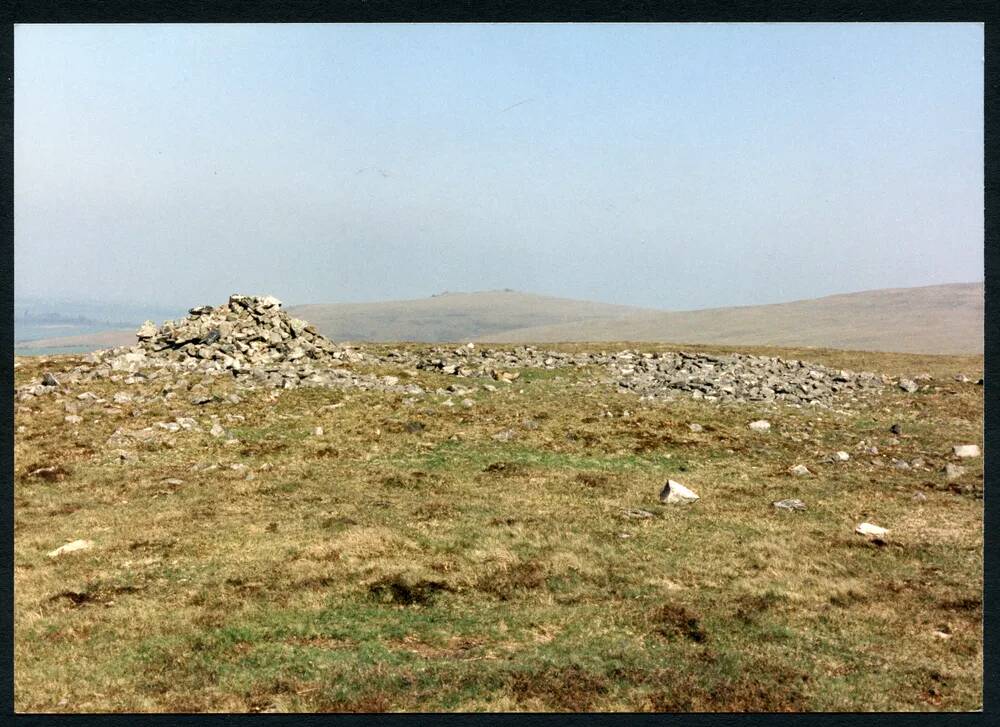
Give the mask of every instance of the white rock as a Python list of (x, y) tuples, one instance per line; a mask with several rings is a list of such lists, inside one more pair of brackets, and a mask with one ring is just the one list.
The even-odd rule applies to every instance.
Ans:
[(956, 457), (963, 458), (979, 457), (981, 453), (980, 448), (976, 445), (955, 445), (953, 448), (953, 452)]
[(47, 556), (51, 558), (55, 558), (63, 554), (91, 548), (93, 546), (93, 542), (88, 540), (79, 539), (61, 546), (47, 553)]
[(121, 404), (128, 403), (132, 401), (132, 397), (127, 393), (123, 392), (119, 392), (114, 394), (113, 399), (114, 403)]
[(703, 426), (697, 423), (691, 423), (687, 425), (691, 432), (698, 433), (703, 432), (704, 429)]
[(666, 504), (688, 504), (700, 499), (698, 495), (689, 489), (679, 483), (669, 479), (667, 483), (660, 492), (660, 501)]
[(850, 455), (845, 451), (839, 451), (834, 454), (835, 460), (840, 461), (847, 461), (850, 459)]
[(225, 434), (225, 430), (220, 424), (215, 422), (211, 428), (209, 433), (214, 437), (221, 437)]
[(313, 431), (314, 436), (323, 436), (324, 432), (324, 431), (323, 427), (319, 426), (315, 427), (314, 432)]
[(801, 464), (798, 464), (788, 469), (788, 471), (792, 474), (796, 476), (806, 476), (812, 474), (810, 470), (806, 466)]
[(83, 420), (82, 416), (75, 415), (68, 415), (64, 417), (64, 422), (71, 424), (80, 424)]
[(855, 527), (855, 533), (866, 536), (880, 538), (884, 537), (888, 532), (888, 530), (879, 526), (866, 522), (864, 522)]
[(806, 504), (800, 499), (791, 498), (773, 502), (772, 505), (777, 509), (793, 511), (802, 511), (806, 510)]
[(761, 431), (759, 432), (769, 431), (771, 426), (769, 421), (765, 420), (757, 420), (749, 424), (749, 428), (754, 431)]
[(898, 383), (899, 388), (909, 393), (912, 393), (917, 391), (919, 387), (915, 381), (909, 379), (901, 378)]
[(952, 481), (959, 478), (965, 474), (965, 468), (951, 463), (947, 463), (943, 471), (945, 473), (947, 481)]
[(136, 334), (138, 338), (143, 339), (151, 338), (156, 335), (158, 329), (154, 322), (147, 320), (143, 324), (138, 330)]

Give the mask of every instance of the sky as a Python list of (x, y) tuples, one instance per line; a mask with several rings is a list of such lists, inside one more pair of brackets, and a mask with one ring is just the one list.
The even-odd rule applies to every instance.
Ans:
[(233, 292), (276, 295), (288, 304), (409, 299), (447, 292), (501, 289), (676, 310), (779, 302), (870, 289), (983, 280), (983, 26), (979, 24), (844, 24), (755, 24), (19, 25), (15, 27), (15, 295), (135, 302), (161, 306), (219, 305)]

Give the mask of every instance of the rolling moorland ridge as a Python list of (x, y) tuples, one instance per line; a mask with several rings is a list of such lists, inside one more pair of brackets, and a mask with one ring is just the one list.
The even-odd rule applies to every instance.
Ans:
[[(424, 299), (373, 303), (309, 304), (289, 307), (291, 313), (311, 322), (323, 336), (339, 341), (372, 342), (406, 341), (421, 342), (523, 342), (616, 341), (825, 347), (856, 350), (951, 354), (974, 354), (983, 352), (984, 283), (967, 283), (860, 292), (779, 304), (671, 312), (526, 294), (514, 291), (447, 293)], [(76, 336), (56, 337), (19, 343), (17, 349), (26, 352), (49, 348), (78, 348), (82, 351), (133, 343), (134, 328)]]

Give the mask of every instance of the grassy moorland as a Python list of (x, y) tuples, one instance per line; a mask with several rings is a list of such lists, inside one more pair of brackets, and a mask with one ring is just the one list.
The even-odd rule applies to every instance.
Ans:
[[(106, 379), (17, 406), (15, 453), (15, 706), (18, 711), (730, 711), (976, 710), (982, 707), (982, 460), (964, 460), (965, 474), (950, 483), (941, 472), (954, 444), (982, 444), (983, 387), (954, 381), (953, 375), (982, 376), (982, 358), (740, 348), (745, 351), (799, 357), (836, 367), (933, 376), (928, 388), (911, 395), (894, 389), (849, 412), (757, 404), (723, 405), (688, 399), (652, 403), (587, 382), (588, 371), (526, 371), (512, 386), (414, 371), (409, 378), (431, 390), (454, 383), (477, 388), (473, 393), (416, 397), (352, 390), (256, 391), (235, 404), (218, 400), (196, 407), (185, 394), (140, 405), (111, 403), (115, 392), (154, 394), (163, 382), (127, 386)], [(68, 357), (17, 358), (16, 383), (79, 363)], [(669, 477), (702, 495), (693, 506), (662, 506), (656, 495)], [(201, 429), (112, 438), (178, 417), (194, 417)], [(80, 408), (81, 424), (65, 423), (65, 403), (85, 390), (105, 400)], [(852, 533), (863, 520), (891, 529), (882, 545)], [(93, 540), (93, 548), (49, 559), (46, 552), (78, 537)], [(805, 512), (777, 512), (770, 503), (787, 497), (805, 500)], [(236, 441), (209, 435), (213, 415)], [(771, 432), (752, 432), (747, 422), (768, 418)], [(801, 462), (814, 474), (795, 478), (787, 468)], [(218, 378), (210, 390), (224, 396), (233, 382)], [(851, 453), (847, 462), (824, 461), (838, 449)], [(627, 518), (629, 509), (648, 510), (654, 517)], [(901, 470), (892, 460), (925, 463)]]

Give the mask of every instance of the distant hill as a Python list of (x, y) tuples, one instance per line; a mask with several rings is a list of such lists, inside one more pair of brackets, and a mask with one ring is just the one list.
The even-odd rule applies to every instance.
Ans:
[(472, 293), (445, 293), (424, 299), (352, 304), (314, 304), (289, 307), (290, 314), (310, 322), (324, 335), (334, 340), (360, 341), (413, 341), (424, 342), (467, 341), (477, 338), (494, 336), (500, 332), (532, 327), (573, 323), (653, 312), (648, 309), (536, 295), (504, 290)]
[(478, 340), (510, 342), (612, 341), (699, 343), (741, 345), (810, 346), (858, 350), (953, 354), (983, 353), (984, 347), (984, 283), (969, 283), (867, 291), (771, 305), (720, 308), (681, 312), (644, 311), (634, 314), (562, 324), (515, 328), (484, 336)]
[[(824, 347), (857, 350), (953, 354), (979, 354), (983, 353), (984, 283), (968, 283), (860, 292), (778, 304), (672, 312), (504, 291), (441, 294), (427, 299), (351, 304), (312, 304), (289, 307), (290, 314), (313, 323), (320, 332), (333, 340), (358, 342), (377, 341), (535, 343), (581, 341), (606, 342), (617, 341)], [(134, 329), (79, 336), (51, 338), (18, 345), (18, 350), (79, 346), (83, 350), (135, 343)]]

